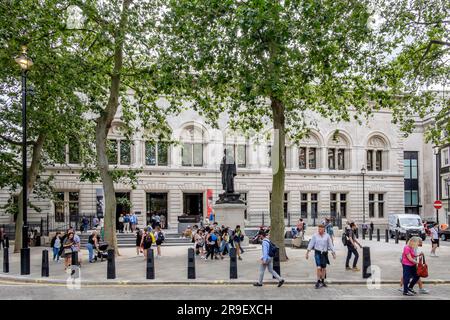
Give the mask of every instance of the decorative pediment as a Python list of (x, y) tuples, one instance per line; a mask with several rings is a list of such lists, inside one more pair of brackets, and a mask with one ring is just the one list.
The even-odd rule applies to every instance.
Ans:
[(386, 144), (383, 138), (379, 137), (380, 136), (377, 136), (373, 137), (369, 140), (368, 145), (369, 148), (377, 148), (382, 149), (386, 148)]

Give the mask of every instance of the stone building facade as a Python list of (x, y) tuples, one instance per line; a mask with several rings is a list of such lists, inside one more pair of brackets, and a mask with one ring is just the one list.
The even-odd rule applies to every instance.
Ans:
[[(346, 220), (373, 222), (377, 225), (386, 224), (388, 215), (394, 213), (405, 213), (405, 198), (412, 210), (426, 218), (433, 215), (432, 206), (434, 199), (434, 166), (432, 146), (424, 141), (423, 132), (425, 123), (418, 121), (416, 131), (407, 138), (391, 122), (392, 114), (388, 112), (378, 112), (362, 126), (354, 122), (336, 124), (317, 117), (317, 127), (312, 129), (310, 135), (297, 145), (287, 142), (286, 150), (285, 215), (286, 221), (293, 223), (302, 215), (310, 224), (316, 218), (334, 213)], [(136, 190), (125, 184), (116, 184), (117, 196), (128, 197), (132, 205), (130, 210), (137, 213), (140, 226), (146, 222), (148, 213), (155, 212), (166, 215), (169, 228), (177, 228), (178, 216), (185, 214), (207, 216), (222, 189), (219, 167), (225, 147), (236, 159), (238, 174), (235, 180), (237, 191), (242, 193), (242, 199), (247, 203), (246, 218), (247, 224), (256, 226), (269, 221), (269, 214), (272, 171), (276, 164), (271, 163), (271, 142), (230, 132), (227, 128), (227, 116), (220, 117), (219, 129), (212, 129), (194, 110), (186, 110), (176, 117), (170, 117), (169, 122), (172, 129), (172, 139), (179, 142), (170, 146), (162, 141), (153, 144), (144, 140), (141, 133), (136, 134), (132, 143), (126, 142), (120, 132), (120, 118), (116, 119), (109, 136), (112, 147), (115, 151), (112, 161), (117, 167), (141, 169)], [(40, 213), (30, 211), (29, 220), (34, 221), (47, 216), (57, 224), (67, 224), (71, 215), (93, 215), (101, 211), (102, 183), (79, 182), (79, 166), (70, 156), (70, 146), (67, 146), (67, 163), (47, 168), (46, 174), (55, 174), (54, 186), (59, 200), (32, 199), (33, 203), (43, 209)], [(412, 152), (417, 155), (417, 161), (408, 161), (408, 170), (417, 165), (417, 189), (405, 195), (405, 152)], [(7, 190), (0, 190), (0, 206), (5, 204), (12, 195)], [(13, 219), (0, 210), (0, 224), (9, 222)], [(364, 191), (362, 170), (363, 165), (367, 170), (364, 176)], [(128, 210), (119, 206), (118, 213)], [(416, 196), (418, 201), (409, 201)]]

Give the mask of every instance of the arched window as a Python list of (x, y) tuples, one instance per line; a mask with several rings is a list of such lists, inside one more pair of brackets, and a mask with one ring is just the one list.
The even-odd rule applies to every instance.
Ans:
[(331, 170), (345, 170), (350, 168), (350, 144), (348, 140), (345, 136), (341, 134), (337, 134), (330, 137), (328, 144), (328, 168)]
[(197, 125), (189, 125), (182, 130), (181, 137), (181, 152), (182, 166), (189, 166), (200, 167), (204, 165), (204, 151), (206, 143), (205, 135), (205, 131), (201, 126)]
[(387, 167), (387, 155), (388, 145), (385, 139), (379, 135), (375, 135), (370, 138), (368, 142), (366, 153), (366, 165), (368, 171), (384, 171)]
[(302, 139), (300, 143), (299, 149), (298, 158), (299, 169), (316, 169), (320, 167), (320, 160), (319, 162), (320, 151), (319, 153), (320, 143), (318, 137), (314, 134), (309, 134), (309, 136)]

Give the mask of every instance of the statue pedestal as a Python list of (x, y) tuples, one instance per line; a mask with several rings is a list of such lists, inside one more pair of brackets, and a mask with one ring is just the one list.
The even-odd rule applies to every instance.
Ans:
[[(245, 233), (245, 225), (244, 214), (246, 207), (246, 205), (242, 203), (217, 203), (213, 206), (213, 210), (215, 215), (215, 220), (219, 226), (224, 225), (234, 230), (237, 224), (241, 226), (241, 230)], [(249, 241), (248, 236), (245, 236), (243, 241), (241, 245), (244, 247), (249, 245)]]

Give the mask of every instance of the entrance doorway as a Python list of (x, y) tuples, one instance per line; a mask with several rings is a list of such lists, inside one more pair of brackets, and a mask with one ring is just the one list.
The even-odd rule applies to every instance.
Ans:
[(183, 213), (192, 216), (198, 216), (202, 217), (203, 215), (203, 193), (183, 193)]
[(119, 218), (121, 214), (126, 215), (127, 213), (130, 214), (131, 212), (130, 192), (117, 192), (116, 194), (115, 192), (116, 200), (116, 229), (119, 229)]
[(168, 203), (167, 201), (168, 197), (168, 193), (146, 193), (146, 201), (147, 225), (151, 224), (151, 215), (155, 214), (159, 215), (161, 220), (161, 225), (164, 229), (168, 229), (168, 218), (167, 213)]

